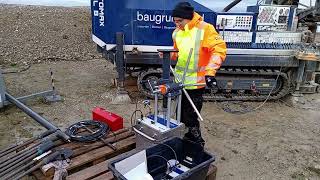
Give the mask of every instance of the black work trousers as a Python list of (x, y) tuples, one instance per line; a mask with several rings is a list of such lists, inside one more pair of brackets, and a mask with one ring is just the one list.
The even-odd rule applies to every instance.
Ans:
[[(183, 96), (182, 94), (181, 111), (181, 122), (183, 122), (184, 123), (186, 127), (190, 128), (195, 127), (199, 128), (200, 126), (200, 124), (198, 120), (198, 117), (192, 106), (183, 92), (182, 91)], [(188, 93), (199, 112), (201, 111), (203, 104), (203, 96), (205, 89), (206, 88), (200, 88), (202, 89), (198, 89), (186, 90)]]

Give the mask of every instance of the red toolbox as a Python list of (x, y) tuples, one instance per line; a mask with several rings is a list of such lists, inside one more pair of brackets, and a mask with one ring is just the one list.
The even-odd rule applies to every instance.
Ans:
[(119, 116), (118, 115), (107, 111), (103, 108), (99, 107), (97, 107), (92, 110), (92, 119), (98, 121), (106, 123), (111, 129), (112, 131), (116, 131), (123, 128), (123, 118)]

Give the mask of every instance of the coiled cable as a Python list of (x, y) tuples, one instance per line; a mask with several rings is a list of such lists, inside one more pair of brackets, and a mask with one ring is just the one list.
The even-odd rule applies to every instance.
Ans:
[[(72, 140), (82, 142), (90, 142), (97, 141), (104, 136), (110, 132), (110, 127), (106, 124), (98, 121), (88, 120), (84, 120), (74, 124), (67, 128), (66, 133), (71, 139)], [(90, 127), (91, 132), (93, 133), (88, 134), (84, 134), (78, 135), (80, 129), (87, 129)]]

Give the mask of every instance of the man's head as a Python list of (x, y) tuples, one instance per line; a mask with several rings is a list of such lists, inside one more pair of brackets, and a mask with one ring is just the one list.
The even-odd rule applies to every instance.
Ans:
[(173, 19), (174, 17), (174, 22), (178, 28), (183, 29), (186, 24), (192, 20), (194, 12), (194, 9), (189, 2), (181, 2), (177, 4), (173, 10), (172, 15)]

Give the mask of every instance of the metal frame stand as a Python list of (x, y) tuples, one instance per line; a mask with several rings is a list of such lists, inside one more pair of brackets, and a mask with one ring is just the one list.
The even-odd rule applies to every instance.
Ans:
[[(134, 125), (133, 129), (136, 133), (136, 149), (143, 149), (149, 146), (160, 143), (164, 141), (170, 137), (182, 137), (185, 132), (185, 125), (181, 121), (181, 105), (182, 93), (185, 93), (190, 103), (199, 117), (199, 121), (204, 121), (194, 104), (192, 100), (189, 96), (187, 92), (184, 88), (187, 84), (183, 84), (183, 80), (185, 79), (187, 68), (184, 70), (184, 74), (182, 78), (182, 81), (176, 77), (176, 80), (170, 80), (170, 70), (174, 73), (171, 66), (170, 53), (178, 51), (171, 49), (160, 49), (159, 52), (163, 53), (163, 71), (162, 78), (159, 82), (155, 82), (151, 83), (148, 81), (151, 90), (155, 97), (154, 108), (154, 114), (137, 120), (138, 123)], [(158, 97), (161, 93), (163, 95), (162, 106), (163, 110), (161, 115), (158, 113), (159, 109)], [(177, 107), (174, 107), (174, 111), (176, 111), (176, 119), (172, 118), (172, 114), (171, 108), (174, 101), (177, 101)], [(189, 64), (191, 57), (193, 49), (190, 49), (190, 51), (187, 64)], [(193, 83), (188, 85), (194, 85)], [(201, 84), (202, 86), (205, 84)]]
[[(12, 103), (7, 99), (6, 93), (7, 95), (6, 88), (2, 72), (1, 73), (1, 69), (0, 72), (0, 109)], [(45, 91), (37, 93), (31, 94), (29, 95), (16, 98), (18, 100), (22, 102), (23, 102), (36, 97), (43, 97), (53, 95), (53, 90), (47, 90), (49, 91)]]
[(43, 96), (52, 94), (54, 92), (51, 90), (33, 94), (30, 95), (17, 98), (14, 97), (7, 92), (6, 93), (6, 89), (2, 73), (0, 72), (0, 108), (2, 108), (7, 105), (11, 103), (17, 106), (17, 107), (28, 115), (36, 121), (42, 126), (51, 131), (52, 131), (56, 132), (58, 136), (64, 140), (69, 141), (70, 138), (63, 132), (58, 128), (51, 123), (46, 119), (21, 102), (22, 101), (27, 100), (33, 98), (37, 96)]
[(55, 102), (62, 101), (62, 97), (58, 94), (57, 94), (54, 83), (54, 79), (52, 70), (50, 67), (50, 73), (51, 83), (52, 93), (53, 91), (52, 95), (46, 95), (44, 96), (45, 102), (50, 103)]

